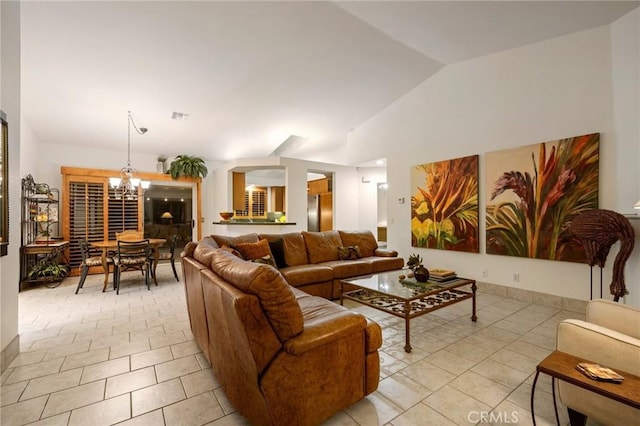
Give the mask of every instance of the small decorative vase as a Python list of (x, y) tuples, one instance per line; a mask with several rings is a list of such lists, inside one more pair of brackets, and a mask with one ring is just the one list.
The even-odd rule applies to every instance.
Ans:
[(424, 282), (428, 281), (430, 274), (428, 270), (428, 269), (423, 266), (418, 267), (414, 269), (414, 274), (416, 281), (420, 282)]
[(158, 161), (157, 164), (157, 173), (162, 174), (166, 173), (166, 163), (164, 162)]

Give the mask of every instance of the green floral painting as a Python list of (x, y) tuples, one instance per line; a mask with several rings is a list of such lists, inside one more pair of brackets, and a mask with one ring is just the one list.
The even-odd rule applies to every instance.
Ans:
[(411, 171), (412, 196), (411, 201), (411, 222), (412, 246), (479, 253), (478, 208), (478, 155), (466, 157), (414, 166)]
[(486, 209), (486, 243), (487, 253), (523, 257), (580, 262), (584, 261), (585, 255), (581, 244), (569, 234), (568, 228), (574, 218), (582, 212), (598, 207), (599, 153), (599, 134), (596, 133), (485, 154), (488, 198)]

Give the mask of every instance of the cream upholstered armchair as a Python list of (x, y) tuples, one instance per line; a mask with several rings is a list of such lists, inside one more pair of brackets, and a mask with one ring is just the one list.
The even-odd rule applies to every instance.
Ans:
[[(611, 368), (625, 371), (634, 375), (640, 376), (640, 309), (638, 309), (603, 299), (597, 299), (589, 302), (587, 306), (586, 321), (567, 319), (559, 324), (557, 332), (557, 350), (604, 365)], [(559, 380), (559, 393), (561, 402), (568, 407), (572, 424), (584, 424), (585, 416), (606, 425), (626, 425), (637, 424), (640, 414), (639, 410)]]

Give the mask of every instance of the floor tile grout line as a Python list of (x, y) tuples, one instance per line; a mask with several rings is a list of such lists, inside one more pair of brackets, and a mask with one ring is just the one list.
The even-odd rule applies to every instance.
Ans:
[[(458, 330), (460, 334), (455, 340), (440, 347), (434, 352), (430, 352), (426, 350), (422, 349), (422, 356), (415, 358), (395, 358), (402, 353), (391, 350), (395, 347), (397, 350), (398, 344), (385, 346), (392, 351), (387, 355), (407, 366), (409, 366), (440, 351), (444, 351), (456, 343), (461, 342), (473, 336), (477, 336), (480, 331), (484, 330), (498, 322), (515, 314), (528, 314), (530, 309), (535, 314), (536, 310), (531, 308), (536, 303), (529, 303), (521, 306), (518, 310), (507, 313), (502, 313), (498, 316), (493, 313), (490, 318), (492, 318), (481, 326), (473, 329), (465, 325), (463, 321), (468, 321), (467, 314), (461, 314), (454, 317), (440, 316), (436, 316), (437, 324), (429, 323), (422, 324), (423, 330), (419, 336), (429, 336), (429, 330), (437, 328), (444, 329), (449, 326), (454, 330)], [(553, 319), (564, 312), (557, 309), (553, 312), (549, 312), (539, 316), (534, 314), (535, 319), (535, 326), (525, 331), (519, 331), (516, 338), (509, 341), (504, 341), (507, 339), (497, 339), (492, 336), (484, 336), (491, 339), (499, 348), (491, 347), (492, 352), (480, 360), (469, 360), (470, 363), (468, 368), (464, 369), (462, 373), (455, 373), (453, 378), (449, 383), (461, 375), (471, 370), (477, 365), (487, 359), (493, 354), (502, 349), (510, 350), (518, 355), (527, 356), (527, 354), (518, 352), (517, 347), (505, 348), (510, 344), (518, 342), (534, 346), (543, 350), (548, 350), (546, 347), (538, 345), (544, 341), (542, 340), (531, 339), (533, 343), (524, 339), (524, 336), (537, 331), (545, 331), (537, 328), (544, 325), (549, 327), (553, 327), (567, 314), (562, 315), (557, 319)], [(187, 330), (183, 329), (179, 329), (174, 333), (180, 333), (183, 341), (178, 343), (172, 343), (154, 348), (150, 348), (150, 351), (163, 348), (168, 346), (172, 360), (193, 356), (195, 355), (201, 372), (206, 369), (196, 354), (189, 354), (176, 358), (176, 354), (174, 346), (182, 343), (186, 343), (193, 340), (193, 336), (187, 334)], [(126, 302), (127, 308), (122, 311), (125, 315), (114, 313), (112, 319), (117, 320), (124, 319), (125, 322), (131, 323), (132, 315), (126, 315), (126, 309), (136, 309), (145, 303), (140, 301), (140, 294), (135, 295), (132, 291), (131, 296), (136, 302)], [(180, 322), (180, 309), (186, 309), (182, 303), (176, 304), (171, 304), (166, 301), (166, 295), (162, 294), (157, 294), (153, 296), (152, 304), (165, 304), (171, 307), (171, 315), (177, 315)], [(401, 332), (403, 327), (402, 320), (387, 321), (390, 327), (394, 328), (390, 336), (394, 336)], [(484, 306), (485, 307), (494, 305), (501, 301), (509, 301), (513, 299), (491, 295), (485, 299), (488, 301)], [(516, 385), (507, 386), (513, 389), (503, 400), (507, 400), (511, 394), (517, 390), (531, 377), (527, 376)], [(140, 314), (147, 313), (152, 314), (157, 311), (157, 307), (148, 305), (146, 309), (138, 311)], [(164, 335), (172, 332), (166, 323), (159, 323), (159, 327)], [(47, 324), (47, 327), (55, 327), (60, 325), (64, 328), (58, 330), (58, 334), (63, 333), (65, 324), (61, 322)], [(215, 390), (219, 390), (219, 387), (208, 391), (203, 391), (193, 395), (199, 395), (205, 392), (211, 391), (216, 398), (217, 402), (221, 405)], [(128, 341), (132, 342), (138, 339), (132, 339), (134, 331), (133, 329), (128, 329)], [(184, 374), (176, 377), (181, 379), (182, 390), (186, 396), (185, 382), (183, 380)], [(109, 361), (111, 358), (115, 345), (107, 346)], [(409, 410), (403, 410), (401, 414), (385, 421), (385, 423), (391, 424), (394, 420)], [(132, 354), (128, 354), (129, 366), (129, 372), (132, 372)], [(104, 311), (114, 310), (105, 304), (99, 308)], [(112, 336), (116, 331), (115, 320), (114, 324), (110, 326)], [(520, 301), (513, 300), (513, 303), (509, 303), (510, 306), (520, 305)], [(46, 349), (45, 356), (51, 351), (55, 350), (56, 346)], [(390, 373), (388, 377), (392, 376), (403, 370), (403, 369)], [(153, 364), (154, 368), (154, 375), (156, 375), (156, 366), (163, 363)], [(507, 329), (500, 329), (511, 334), (511, 331)], [(502, 365), (506, 365), (500, 361), (492, 360)], [(384, 316), (379, 315), (375, 318), (381, 318), (385, 320)], [(491, 377), (484, 377), (486, 378), (495, 382)], [(69, 355), (61, 357), (66, 360)], [(77, 322), (77, 316), (72, 319)], [(147, 328), (153, 323), (147, 323)], [(115, 301), (119, 302), (123, 300), (122, 298)], [(133, 394), (129, 391), (129, 398)], [(106, 378), (105, 380), (105, 391), (106, 393)], [(413, 330), (419, 330), (415, 326)], [(540, 335), (543, 339), (545, 334)], [(162, 412), (164, 420), (164, 409)], [(525, 321), (529, 323), (531, 319)], [(105, 394), (103, 400), (107, 397)], [(148, 318), (145, 322), (149, 322)], [(98, 324), (96, 322), (96, 330)], [(59, 371), (62, 371), (60, 366)], [(464, 391), (459, 391), (466, 394)], [(352, 417), (347, 413), (351, 419)], [(393, 352), (396, 356), (392, 355)], [(229, 414), (225, 412), (225, 415)]]

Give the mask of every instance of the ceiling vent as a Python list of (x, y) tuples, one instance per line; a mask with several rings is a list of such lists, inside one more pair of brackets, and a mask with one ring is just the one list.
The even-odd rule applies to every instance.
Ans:
[(172, 119), (174, 120), (185, 121), (189, 119), (190, 114), (183, 113), (179, 112), (173, 112), (171, 116)]

